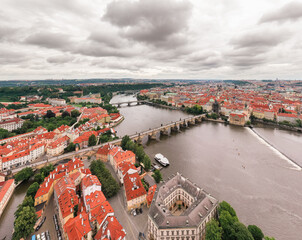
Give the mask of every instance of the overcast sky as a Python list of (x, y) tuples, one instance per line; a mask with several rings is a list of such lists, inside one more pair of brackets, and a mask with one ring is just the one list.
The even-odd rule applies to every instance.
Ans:
[(274, 0), (115, 0), (1, 0), (0, 19), (0, 79), (35, 79), (88, 78), (162, 78), (197, 79), (301, 79), (302, 65), (302, 1)]

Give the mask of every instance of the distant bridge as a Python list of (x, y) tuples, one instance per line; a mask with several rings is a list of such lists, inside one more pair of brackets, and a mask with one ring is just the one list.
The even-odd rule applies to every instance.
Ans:
[[(193, 116), (182, 119), (166, 124), (162, 124), (161, 126), (128, 136), (135, 142), (141, 144), (143, 143), (143, 140), (149, 141), (151, 139), (155, 139), (153, 140), (159, 139), (161, 135), (169, 135), (173, 132), (180, 132), (181, 129), (189, 127), (202, 122), (205, 117), (205, 114)], [(26, 167), (31, 167), (35, 169), (45, 165), (49, 163), (56, 163), (63, 160), (69, 159), (83, 155), (91, 151), (95, 152), (102, 146), (109, 143), (113, 145), (120, 145), (122, 140), (121, 138), (109, 142), (98, 145), (81, 149), (77, 151), (72, 152), (63, 154), (59, 156), (49, 157), (44, 160), (38, 162), (34, 162), (28, 165), (22, 166), (18, 168), (13, 169), (12, 172), (14, 174)]]
[(112, 103), (110, 104), (118, 107), (118, 108), (122, 106), (120, 105), (129, 105), (127, 106), (136, 105), (144, 104), (147, 102), (143, 100), (135, 100), (133, 101), (129, 101), (125, 102), (127, 101), (123, 102)]

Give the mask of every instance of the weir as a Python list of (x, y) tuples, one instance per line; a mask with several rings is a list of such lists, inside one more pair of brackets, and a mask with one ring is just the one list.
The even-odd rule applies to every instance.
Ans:
[(302, 170), (302, 166), (294, 160), (292, 159), (288, 156), (276, 148), (273, 144), (268, 141), (254, 130), (255, 129), (248, 128), (250, 132), (254, 134), (257, 137), (264, 143), (268, 146), (272, 148), (273, 150), (274, 151), (282, 156), (282, 158), (294, 166), (296, 169), (301, 171)]

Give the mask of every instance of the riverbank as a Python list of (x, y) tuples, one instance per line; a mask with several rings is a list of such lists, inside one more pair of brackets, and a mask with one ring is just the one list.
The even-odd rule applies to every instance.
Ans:
[(268, 126), (284, 130), (293, 131), (297, 132), (302, 133), (302, 128), (291, 126), (289, 126), (277, 123), (278, 122), (264, 121), (260, 119), (254, 119), (252, 122), (253, 125)]

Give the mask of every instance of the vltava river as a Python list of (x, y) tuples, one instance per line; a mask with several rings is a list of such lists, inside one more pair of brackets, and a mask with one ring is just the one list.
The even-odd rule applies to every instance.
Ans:
[[(177, 172), (182, 173), (221, 201), (226, 200), (234, 207), (241, 221), (247, 225), (252, 224), (258, 225), (263, 231), (265, 235), (273, 236), (279, 240), (293, 240), (302, 239), (302, 172), (295, 169), (293, 165), (286, 161), (282, 155), (275, 151), (249, 129), (245, 128), (209, 122), (203, 123), (189, 128), (169, 137), (163, 137), (158, 141), (150, 141), (144, 149), (152, 159), (156, 153), (161, 153), (169, 159), (171, 165), (161, 171), (165, 179)], [(127, 118), (117, 127), (118, 135), (131, 134), (164, 124), (177, 119), (189, 116), (182, 112), (156, 108), (144, 105), (120, 108), (121, 113)], [(254, 128), (256, 132), (286, 155), (302, 165), (302, 134), (269, 128)], [(116, 102), (132, 100), (132, 97), (117, 96), (112, 100)]]

